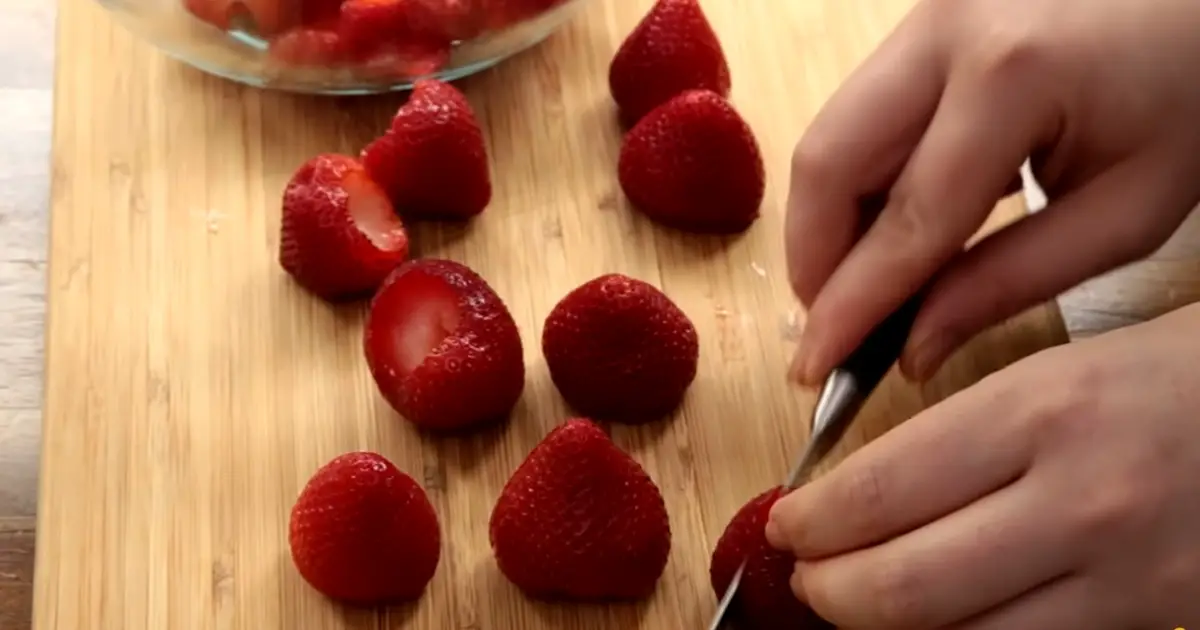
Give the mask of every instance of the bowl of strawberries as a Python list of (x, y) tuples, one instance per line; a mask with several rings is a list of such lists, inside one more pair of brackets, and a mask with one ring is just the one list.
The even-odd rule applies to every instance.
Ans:
[(407, 89), (420, 79), (453, 80), (483, 70), (542, 41), (567, 20), (584, 0), (98, 0), (128, 28), (169, 55), (203, 71), (247, 85), (294, 92), (325, 94), (367, 94)]

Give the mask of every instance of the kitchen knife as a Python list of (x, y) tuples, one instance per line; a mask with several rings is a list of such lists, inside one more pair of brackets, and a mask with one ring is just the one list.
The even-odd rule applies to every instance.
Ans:
[[(898, 359), (905, 345), (922, 302), (919, 294), (910, 299), (874, 329), (844, 363), (830, 373), (821, 390), (812, 416), (810, 438), (802, 454), (784, 484), (785, 490), (790, 491), (803, 484), (839, 442), (866, 400)], [(708, 630), (720, 630), (724, 625), (740, 584), (746, 565), (744, 560), (723, 595)]]

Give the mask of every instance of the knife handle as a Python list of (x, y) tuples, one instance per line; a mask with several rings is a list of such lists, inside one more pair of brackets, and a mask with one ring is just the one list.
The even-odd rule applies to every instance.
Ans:
[(923, 303), (924, 291), (920, 291), (905, 302), (874, 329), (868, 335), (855, 351), (846, 359), (840, 368), (854, 376), (857, 387), (864, 396), (876, 387), (899, 358), (907, 341), (920, 308)]

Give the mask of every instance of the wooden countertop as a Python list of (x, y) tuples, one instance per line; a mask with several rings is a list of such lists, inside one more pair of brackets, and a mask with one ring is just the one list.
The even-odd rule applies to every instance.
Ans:
[[(0, 350), (0, 629), (23, 630), (29, 627), (33, 561), (42, 378), (42, 346), (48, 193), (51, 175), (50, 144), (53, 69), (54, 3), (43, 0), (8, 0), (0, 14), (0, 98)], [(1077, 338), (1149, 318), (1200, 298), (1200, 213), (1189, 220), (1172, 241), (1150, 259), (1088, 283), (1062, 297), (1060, 302), (1070, 333)]]

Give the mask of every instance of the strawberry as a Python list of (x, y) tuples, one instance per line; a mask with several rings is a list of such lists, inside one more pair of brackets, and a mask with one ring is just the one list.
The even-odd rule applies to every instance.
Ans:
[(453, 41), (464, 41), (469, 40), (479, 35), (483, 27), (483, 16), (481, 4), (487, 0), (423, 0), (431, 6), (439, 26), (439, 31)]
[(283, 195), (279, 257), (282, 266), (299, 284), (315, 294), (328, 300), (352, 298), (373, 292), (384, 279), (408, 255), (408, 240), (406, 232), (382, 189), (374, 183), (360, 163), (352, 157), (333, 154), (322, 154), (306, 162), (292, 177)]
[(435, 18), (424, 0), (347, 0), (341, 5), (340, 18), (341, 25), (340, 32), (355, 50), (369, 52), (389, 44), (419, 39), (424, 40), (432, 38), (437, 26)]
[[(300, 0), (300, 23), (305, 26), (311, 27), (332, 26), (338, 20), (343, 0)], [(337, 30), (332, 27), (326, 30)]]
[(386, 132), (363, 150), (362, 159), (367, 169), (388, 191), (394, 204), (403, 213), (420, 218), (453, 220), (470, 218), (482, 212), (490, 202), (492, 189), (483, 134), (464, 95), (450, 84), (432, 79), (416, 81), (410, 99), (399, 109)]
[(192, 16), (221, 30), (227, 30), (231, 28), (235, 20), (247, 14), (245, 5), (233, 0), (184, 0), (184, 7)]
[(542, 348), (552, 380), (566, 401), (578, 411), (595, 419), (637, 423), (660, 418), (678, 407), (697, 372), (699, 348), (696, 330), (687, 316), (663, 293), (648, 283), (619, 274), (608, 274), (583, 284), (564, 297), (548, 315), (543, 329)]
[(794, 596), (789, 584), (796, 558), (770, 547), (765, 536), (765, 528), (771, 507), (784, 491), (777, 487), (755, 497), (737, 512), (718, 541), (711, 560), (710, 571), (711, 585), (718, 598), (722, 596), (742, 562), (746, 562), (746, 568), (731, 610), (731, 618), (742, 630), (831, 630), (834, 626), (823, 620)]
[(501, 573), (528, 595), (535, 598), (586, 601), (631, 600), (644, 598), (653, 592), (667, 562), (671, 544), (670, 524), (661, 492), (639, 464), (620, 449), (593, 423), (584, 419), (572, 419), (551, 431), (532, 451), (507, 482), (492, 513), (489, 526), (491, 544)]
[(362, 50), (370, 50), (387, 43), (407, 43), (417, 39), (427, 47), (437, 44), (448, 49), (452, 42), (474, 36), (478, 32), (480, 16), (475, 3), (481, 0), (345, 0), (341, 8), (344, 35)]
[(685, 91), (643, 117), (626, 136), (619, 156), (618, 177), (621, 187), (634, 206), (651, 219), (663, 225), (683, 231), (702, 233), (731, 234), (747, 230), (758, 217), (765, 190), (765, 170), (759, 147), (750, 127), (724, 98), (713, 91)]
[(610, 65), (609, 74), (610, 92), (621, 113), (622, 120), (630, 126), (654, 109), (685, 90), (706, 89), (727, 98), (731, 89), (730, 71), (720, 42), (697, 0), (658, 0), (620, 46)]
[(288, 31), (270, 41), (268, 54), (274, 60), (290, 66), (311, 67), (323, 67), (336, 65), (346, 61), (346, 49), (343, 41), (336, 31), (318, 28), (300, 27)]
[(386, 44), (371, 52), (358, 68), (366, 75), (394, 80), (409, 80), (431, 76), (442, 70), (450, 59), (450, 45), (432, 40), (413, 39), (408, 41)]
[(481, 277), (462, 264), (448, 260), (424, 259), (404, 263), (388, 278), (373, 299), (365, 326), (364, 347), (367, 363), (382, 395), (400, 414), (418, 426), (433, 430), (458, 429), (508, 417), (524, 389), (523, 347), (515, 322), (501, 299)]
[(425, 492), (415, 481), (382, 456), (372, 452), (354, 452), (339, 456), (318, 470), (305, 486), (291, 512), (289, 527), (289, 542), (293, 561), (302, 577), (315, 589), (328, 597), (357, 605), (374, 605), (415, 600), (420, 597), (435, 573), (440, 557), (440, 528), (438, 518)]

